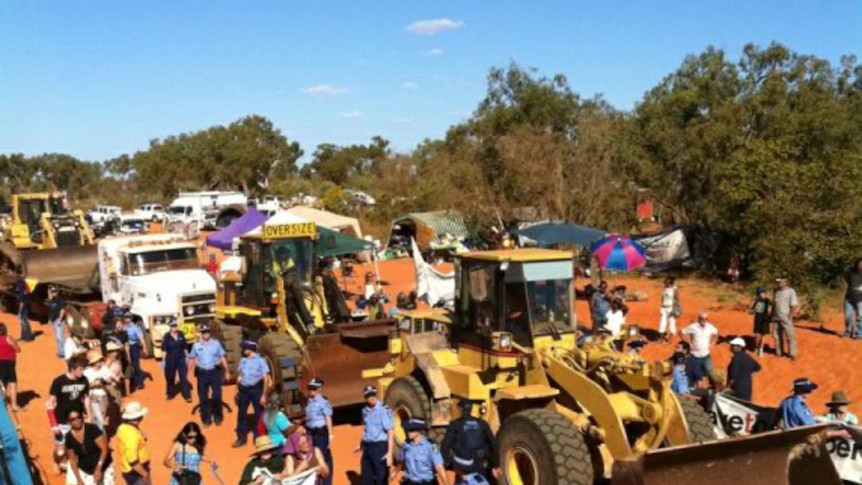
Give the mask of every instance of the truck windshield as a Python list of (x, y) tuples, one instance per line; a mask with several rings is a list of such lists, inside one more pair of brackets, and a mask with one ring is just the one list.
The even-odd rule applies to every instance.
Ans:
[(133, 276), (137, 276), (165, 271), (183, 269), (198, 269), (200, 266), (195, 248), (174, 248), (169, 249), (129, 254), (128, 259), (129, 274)]
[(572, 320), (571, 279), (561, 279), (511, 283), (505, 284), (506, 330), (512, 332), (516, 343), (526, 347), (532, 347), (532, 338), (565, 333), (572, 331)]
[(267, 265), (265, 282), (267, 287), (271, 288), (275, 286), (275, 280), (279, 275), (288, 279), (292, 278), (303, 283), (311, 283), (313, 248), (313, 240), (306, 238), (298, 238), (277, 240), (270, 244), (265, 259)]
[(168, 209), (168, 213), (174, 215), (187, 215), (191, 214), (191, 206), (170, 206)]

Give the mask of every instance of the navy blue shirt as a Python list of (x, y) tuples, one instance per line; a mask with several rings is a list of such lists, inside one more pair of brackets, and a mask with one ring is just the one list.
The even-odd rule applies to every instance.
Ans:
[(16, 282), (15, 287), (18, 300), (19, 303), (27, 303), (29, 300), (30, 294), (28, 290), (27, 285), (24, 279), (17, 279)]
[(62, 311), (66, 304), (64, 298), (57, 296), (49, 300), (49, 320), (53, 322), (59, 318)]
[(761, 370), (760, 364), (749, 354), (743, 350), (734, 353), (728, 366), (727, 377), (730, 382), (730, 387), (734, 395), (747, 401), (751, 401), (752, 395), (752, 375)]
[(182, 332), (178, 332), (176, 338), (169, 332), (164, 334), (161, 346), (161, 350), (165, 353), (165, 360), (171, 360), (181, 358), (185, 358), (186, 354), (186, 348), (187, 346), (184, 334)]

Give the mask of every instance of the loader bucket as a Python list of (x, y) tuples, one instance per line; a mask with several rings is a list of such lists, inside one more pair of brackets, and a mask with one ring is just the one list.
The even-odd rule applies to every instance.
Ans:
[(84, 246), (39, 250), (28, 250), (20, 252), (20, 260), (26, 277), (36, 279), (41, 285), (50, 283), (81, 290), (89, 290), (97, 288), (99, 283), (97, 245)]
[(631, 458), (616, 460), (613, 466), (612, 485), (726, 485), (840, 485), (840, 480), (826, 448), (826, 424), (783, 431), (777, 431), (743, 437), (692, 445), (654, 450)]
[(334, 407), (340, 407), (364, 403), (363, 387), (368, 384), (376, 385), (377, 378), (362, 379), (362, 371), (366, 369), (384, 367), (389, 360), (388, 338), (389, 332), (395, 329), (392, 321), (352, 324), (335, 325), (335, 332), (310, 335), (306, 340), (306, 352), (309, 368), (305, 374), (304, 381), (316, 376), (326, 380), (325, 394)]

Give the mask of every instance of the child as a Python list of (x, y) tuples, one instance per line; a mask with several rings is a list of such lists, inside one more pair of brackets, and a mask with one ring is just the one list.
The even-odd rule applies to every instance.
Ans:
[(754, 331), (756, 343), (756, 352), (758, 356), (763, 356), (763, 338), (770, 333), (770, 319), (772, 303), (768, 296), (764, 287), (757, 288), (756, 297), (750, 306), (750, 311), (754, 316)]

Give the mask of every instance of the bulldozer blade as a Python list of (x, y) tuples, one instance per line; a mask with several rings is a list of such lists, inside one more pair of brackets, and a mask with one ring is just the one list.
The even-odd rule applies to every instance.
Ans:
[(41, 284), (55, 284), (78, 290), (92, 290), (98, 287), (99, 282), (97, 249), (95, 245), (39, 250), (28, 250), (19, 252), (19, 258), (26, 277), (37, 280)]
[[(306, 352), (310, 372), (306, 372), (305, 380), (315, 377), (322, 378), (326, 383), (325, 394), (335, 408), (363, 403), (363, 387), (368, 384), (376, 384), (376, 378), (363, 379), (362, 370), (383, 367), (390, 359), (387, 334), (383, 328), (377, 328), (384, 324), (363, 323), (361, 324), (344, 324), (343, 331), (310, 335), (306, 341)], [(340, 331), (342, 325), (338, 325)]]
[(818, 425), (783, 431), (777, 431), (712, 442), (655, 450), (629, 458), (617, 460), (613, 464), (612, 485), (717, 485), (721, 484), (746, 485), (840, 485), (841, 481), (825, 447), (827, 425)]

